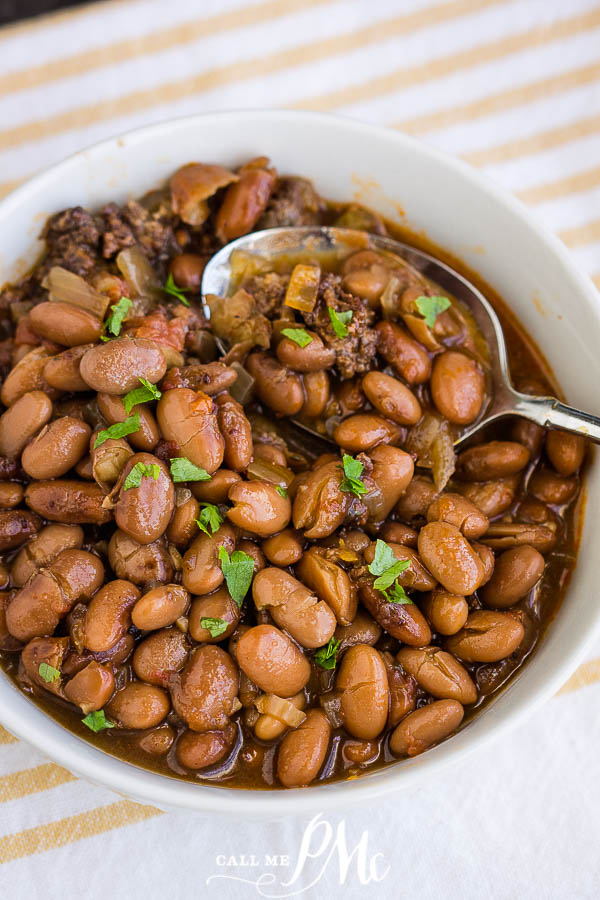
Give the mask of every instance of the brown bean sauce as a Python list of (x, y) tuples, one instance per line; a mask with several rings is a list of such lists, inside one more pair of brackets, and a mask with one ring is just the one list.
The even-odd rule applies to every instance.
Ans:
[[(341, 568), (346, 609), (356, 609), (356, 596), (376, 595), (371, 614), (386, 604), (361, 554), (386, 526), (413, 536), (425, 525), (430, 498), (444, 490), (479, 502), (488, 529), (469, 547), (472, 570), (481, 587), (492, 554), (523, 543), (537, 547), (547, 561), (542, 579), (517, 602), (497, 610), (523, 626), (517, 650), (493, 662), (459, 660), (477, 687), (477, 700), (466, 707), (460, 729), (516, 675), (538, 645), (564, 598), (576, 560), (584, 503), (580, 470), (569, 472), (570, 460), (583, 457), (577, 448), (551, 450), (565, 471), (547, 489), (569, 500), (543, 503), (527, 490), (532, 473), (552, 468), (541, 436), (508, 419), (478, 436), (476, 443), (516, 441), (530, 449), (504, 453), (511, 470), (496, 490), (503, 502), (490, 499), (494, 485), (468, 482), (454, 466), (453, 439), (463, 425), (483, 415), (492, 389), (486, 370), (487, 351), (468, 312), (453, 298), (426, 329), (416, 299), (448, 295), (434, 285), (391, 270), (378, 258), (236, 260), (237, 280), (231, 301), (240, 311), (235, 329), (213, 308), (211, 328), (231, 346), (224, 364), (216, 361), (215, 343), (197, 293), (204, 263), (222, 242), (250, 230), (282, 224), (335, 224), (389, 235), (433, 254), (470, 279), (494, 305), (504, 328), (513, 380), (520, 389), (561, 395), (545, 357), (492, 287), (443, 249), (355, 204), (328, 204), (301, 178), (279, 176), (261, 157), (241, 168), (239, 181), (221, 167), (192, 164), (175, 173), (169, 190), (155, 191), (125, 215), (118, 207), (95, 217), (77, 207), (51, 218), (45, 232), (49, 253), (25, 280), (2, 290), (2, 336), (12, 343), (1, 365), (3, 410), (35, 390), (53, 401), (52, 421), (70, 415), (93, 429), (90, 459), (82, 445), (69, 475), (49, 463), (43, 506), (0, 511), (1, 562), (8, 572), (21, 553), (18, 571), (51, 570), (57, 550), (48, 537), (35, 556), (35, 533), (55, 522), (81, 526), (68, 543), (101, 557), (108, 581), (131, 578), (127, 603), (119, 607), (113, 630), (119, 641), (93, 658), (114, 681), (115, 693), (105, 706), (131, 722), (132, 701), (118, 695), (130, 683), (142, 684), (153, 705), (147, 730), (141, 706), (133, 715), (140, 728), (113, 727), (93, 733), (82, 720), (89, 709), (71, 704), (24, 655), (15, 632), (54, 642), (43, 657), (62, 685), (93, 659), (84, 645), (88, 597), (61, 587), (54, 635), (36, 632), (36, 622), (7, 612), (22, 582), (9, 581), (0, 595), (0, 664), (8, 676), (51, 717), (98, 748), (137, 765), (175, 778), (238, 788), (274, 788), (305, 783), (286, 753), (286, 777), (277, 777), (280, 742), (303, 720), (307, 726), (298, 741), (312, 784), (352, 777), (398, 761), (389, 739), (400, 721), (444, 696), (430, 694), (394, 660), (403, 643), (391, 634), (398, 620), (419, 614), (419, 635), (429, 628), (418, 609), (433, 580), (410, 549), (411, 564), (388, 589), (411, 602), (388, 606), (363, 639), (376, 648), (378, 715), (385, 700), (380, 677), (384, 663), (393, 693), (387, 727), (365, 740), (336, 683), (344, 651), (353, 644), (350, 624), (336, 625), (343, 644), (335, 668), (315, 663), (334, 629), (335, 595), (327, 594), (327, 566), (293, 597), (297, 566), (285, 567), (288, 597), (247, 594), (238, 616), (224, 592), (221, 562), (182, 518), (169, 545), (171, 509), (187, 508), (196, 516), (210, 502), (227, 524), (227, 548), (251, 549), (256, 571), (266, 563), (260, 545), (283, 530), (296, 558), (311, 547)], [(77, 361), (69, 379), (73, 394), (48, 385), (43, 376), (45, 361), (68, 349), (32, 316), (58, 266), (85, 280), (91, 298), (87, 315), (111, 323), (109, 306), (128, 294), (134, 297), (115, 345), (98, 342), (79, 373)], [(270, 742), (254, 736), (262, 691), (244, 675), (234, 702), (235, 641), (255, 625), (276, 626), (286, 647), (293, 643), (302, 698), (285, 714), (297, 717)], [(188, 611), (166, 627), (179, 636), (162, 644), (175, 648), (154, 672), (149, 652), (142, 682), (134, 671), (133, 653), (150, 635), (131, 624), (131, 603), (161, 584), (209, 584), (217, 609), (230, 610), (221, 632), (198, 644), (188, 633)], [(115, 441), (113, 463), (100, 462), (92, 444), (101, 430), (126, 418), (115, 410), (107, 422), (108, 395), (120, 396), (138, 382), (143, 367), (145, 380), (162, 391), (163, 403), (150, 393), (143, 401), (151, 448), (124, 432)], [(154, 480), (141, 488), (165, 513), (152, 518), (152, 530), (144, 544), (144, 520), (123, 483), (138, 458), (165, 472), (181, 456), (220, 475), (213, 480), (168, 482), (164, 496), (150, 465), (140, 475)], [(359, 493), (343, 488), (340, 453), (303, 432), (286, 420), (286, 404), (302, 420), (302, 396), (315, 413), (303, 420), (322, 434), (339, 438), (342, 452), (362, 462)], [(0, 417), (0, 436), (9, 450), (0, 456), (0, 480), (13, 485), (36, 483), (20, 465), (22, 445), (41, 433), (3, 436)], [(204, 694), (196, 649), (212, 647), (201, 663), (215, 665), (215, 691)], [(87, 514), (68, 508), (76, 475), (93, 501)], [(422, 487), (429, 501), (409, 500), (412, 466), (417, 479), (435, 477), (435, 487)], [(120, 495), (133, 508), (115, 542), (114, 512)], [(208, 759), (204, 768), (185, 768), (177, 757), (177, 742), (188, 734), (185, 760)], [(309, 353), (292, 337), (281, 347), (283, 328), (301, 330), (314, 343)], [(140, 349), (135, 371), (130, 371), (122, 339), (133, 338)], [(476, 588), (467, 599), (469, 613), (486, 608)], [(394, 451), (379, 457), (374, 447), (405, 449), (394, 470)], [(458, 523), (439, 529), (463, 545)], [(331, 730), (320, 714), (312, 714), (313, 732), (303, 714), (313, 708), (325, 710)], [(449, 639), (432, 630), (430, 646), (444, 649)], [(388, 377), (367, 382), (364, 394), (360, 382), (371, 371)], [(177, 294), (160, 291), (170, 271)], [(443, 564), (437, 576), (440, 590), (449, 590)], [(306, 500), (308, 483), (317, 485), (316, 501)], [(191, 630), (208, 635), (204, 618)], [(366, 617), (366, 604), (359, 599), (358, 616)], [(12, 303), (16, 329), (5, 311)], [(210, 538), (210, 519), (199, 517)], [(175, 420), (166, 407), (183, 410)]]

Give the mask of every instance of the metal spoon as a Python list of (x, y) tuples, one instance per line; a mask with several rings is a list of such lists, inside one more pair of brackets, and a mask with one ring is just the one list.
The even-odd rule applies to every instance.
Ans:
[[(521, 416), (545, 428), (560, 429), (580, 435), (600, 444), (600, 418), (566, 405), (554, 397), (529, 395), (516, 391), (511, 382), (505, 340), (500, 322), (493, 308), (481, 292), (465, 278), (449, 266), (427, 253), (390, 238), (349, 229), (332, 227), (281, 227), (251, 233), (229, 243), (212, 257), (205, 268), (202, 281), (202, 295), (205, 314), (210, 318), (210, 310), (205, 300), (207, 293), (225, 297), (229, 290), (231, 274), (231, 253), (238, 250), (268, 258), (281, 254), (315, 256), (336, 251), (343, 255), (362, 249), (372, 249), (394, 254), (424, 277), (438, 284), (468, 307), (489, 348), (491, 376), (495, 388), (490, 403), (478, 420), (459, 434), (454, 445), (460, 445), (490, 423), (507, 416)], [(323, 440), (328, 438), (300, 422), (295, 423)], [(218, 341), (221, 351), (227, 349)]]

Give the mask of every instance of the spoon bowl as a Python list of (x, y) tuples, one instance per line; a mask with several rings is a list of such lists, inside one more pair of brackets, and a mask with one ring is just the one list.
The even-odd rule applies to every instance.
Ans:
[[(521, 416), (545, 428), (566, 430), (600, 443), (600, 418), (566, 405), (554, 397), (527, 395), (516, 390), (511, 382), (506, 345), (501, 324), (492, 306), (483, 294), (467, 279), (450, 266), (424, 251), (388, 237), (345, 228), (344, 227), (282, 227), (262, 230), (245, 235), (227, 244), (210, 259), (203, 273), (202, 294), (205, 315), (210, 319), (210, 309), (205, 299), (208, 294), (226, 297), (230, 290), (232, 271), (232, 253), (240, 251), (266, 258), (280, 256), (319, 256), (330, 253), (339, 256), (360, 250), (371, 249), (396, 256), (415, 273), (438, 284), (467, 307), (488, 347), (490, 373), (495, 388), (487, 407), (474, 423), (461, 432), (455, 440), (455, 448), (467, 441), (480, 430), (497, 420), (509, 416)], [(294, 423), (322, 440), (332, 440), (294, 418)], [(222, 354), (228, 350), (221, 340), (216, 340)]]

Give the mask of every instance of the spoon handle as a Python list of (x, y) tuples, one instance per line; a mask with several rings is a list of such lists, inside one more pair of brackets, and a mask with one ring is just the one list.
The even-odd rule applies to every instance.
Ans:
[(546, 428), (559, 429), (581, 435), (595, 442), (600, 444), (600, 418), (569, 406), (552, 397), (541, 397), (531, 396), (518, 393), (516, 397), (515, 413), (533, 421)]

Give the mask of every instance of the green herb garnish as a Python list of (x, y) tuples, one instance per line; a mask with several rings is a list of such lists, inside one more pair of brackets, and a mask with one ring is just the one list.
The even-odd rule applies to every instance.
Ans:
[(139, 488), (144, 477), (150, 477), (156, 481), (160, 475), (160, 467), (157, 463), (148, 465), (138, 461), (129, 472), (123, 485), (123, 492), (133, 488)]
[(312, 342), (312, 338), (305, 329), (299, 328), (284, 328), (281, 333), (301, 347), (302, 349)]
[(47, 683), (52, 683), (60, 679), (61, 675), (60, 671), (47, 663), (43, 662), (39, 664), (38, 672), (42, 679)]
[(286, 498), (288, 497), (287, 490), (283, 487), (279, 485), (276, 485), (275, 488), (277, 492), (281, 497)]
[[(377, 576), (373, 585), (376, 589), (382, 592), (390, 602), (408, 604), (413, 603), (405, 592), (403, 587), (398, 584), (396, 580), (400, 574), (410, 567), (411, 560), (407, 559), (397, 560), (391, 547), (384, 541), (377, 539), (375, 549), (375, 555), (373, 561), (368, 565), (368, 569), (371, 574)], [(391, 593), (387, 591), (392, 588)]]
[(127, 418), (122, 422), (113, 424), (106, 429), (99, 432), (94, 443), (94, 449), (98, 448), (105, 441), (109, 439), (119, 439), (139, 430), (140, 426), (140, 421), (139, 414), (135, 413)]
[(252, 582), (254, 571), (254, 561), (252, 557), (242, 551), (236, 550), (230, 556), (222, 545), (219, 549), (218, 556), (230, 595), (240, 608)]
[(332, 326), (335, 333), (338, 338), (345, 338), (348, 334), (347, 324), (352, 320), (353, 314), (351, 310), (339, 312), (329, 305), (328, 310)]
[(153, 384), (140, 376), (139, 380), (142, 386), (127, 393), (122, 399), (123, 405), (128, 415), (134, 406), (152, 400), (161, 398), (162, 394), (160, 390)]
[(200, 621), (201, 627), (209, 631), (212, 638), (216, 638), (223, 634), (227, 629), (229, 623), (220, 618), (204, 617)]
[(190, 307), (190, 301), (183, 295), (189, 291), (189, 288), (181, 288), (176, 285), (172, 274), (170, 272), (162, 289), (166, 293), (174, 297), (186, 307)]
[(341, 642), (340, 640), (337, 640), (332, 636), (329, 642), (326, 646), (320, 648), (315, 654), (313, 658), (316, 663), (323, 669), (330, 670), (335, 668), (337, 661), (337, 655)]
[(340, 490), (344, 492), (349, 492), (354, 493), (358, 497), (368, 492), (360, 476), (363, 472), (364, 466), (359, 460), (355, 459), (351, 456), (344, 454), (342, 460), (342, 469), (344, 473), (344, 477), (340, 484)]
[(223, 518), (220, 514), (218, 507), (214, 504), (206, 503), (203, 506), (198, 519), (195, 520), (199, 529), (209, 536), (215, 533), (223, 522)]
[(114, 337), (119, 336), (121, 330), (122, 324), (132, 305), (132, 301), (126, 297), (122, 297), (117, 304), (110, 306), (112, 312), (105, 322), (103, 329), (104, 334), (101, 335), (101, 340), (106, 342), (112, 338), (106, 335), (107, 332)]
[(104, 710), (97, 710), (91, 712), (82, 719), (82, 722), (91, 730), (96, 733), (109, 728), (114, 728), (115, 724), (106, 718)]
[(178, 483), (192, 481), (207, 481), (212, 478), (205, 469), (194, 464), (188, 459), (183, 456), (178, 458), (172, 458), (170, 462), (170, 471), (173, 482)]
[(418, 297), (415, 301), (415, 305), (419, 312), (424, 317), (427, 327), (433, 328), (438, 315), (443, 312), (451, 306), (451, 302), (447, 297), (441, 296), (423, 296)]

